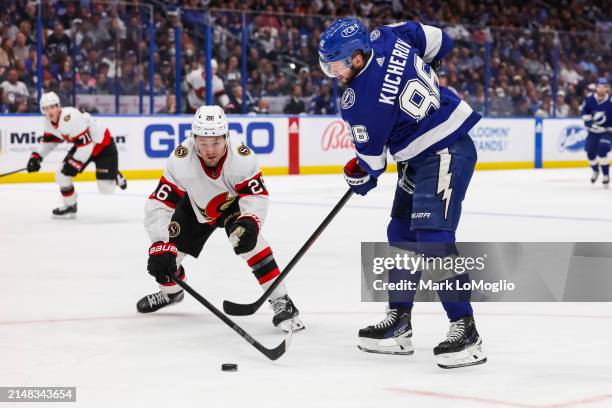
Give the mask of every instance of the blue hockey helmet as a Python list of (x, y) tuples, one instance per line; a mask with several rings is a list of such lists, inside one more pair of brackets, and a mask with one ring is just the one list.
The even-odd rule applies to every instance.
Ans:
[(352, 57), (354, 52), (360, 50), (367, 55), (371, 50), (372, 46), (369, 33), (366, 27), (358, 20), (351, 18), (342, 18), (337, 20), (322, 34), (318, 49), (319, 53), (319, 60), (322, 70), (327, 76), (332, 78), (337, 76), (332, 69), (331, 64), (338, 61), (342, 61), (348, 69), (352, 66)]
[(601, 85), (605, 86), (609, 85), (607, 77), (601, 77), (597, 79), (596, 83), (597, 85)]

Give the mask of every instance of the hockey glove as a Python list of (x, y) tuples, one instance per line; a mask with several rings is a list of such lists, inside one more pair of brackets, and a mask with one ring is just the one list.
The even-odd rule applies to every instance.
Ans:
[(72, 157), (69, 157), (64, 163), (61, 173), (69, 177), (75, 177), (78, 173), (82, 171), (84, 165), (82, 162), (77, 160)]
[(253, 218), (249, 216), (243, 216), (237, 218), (234, 222), (229, 225), (226, 230), (230, 242), (234, 248), (234, 252), (238, 255), (251, 251), (255, 248), (259, 231), (259, 226), (257, 221)]
[(29, 160), (27, 164), (27, 171), (30, 173), (39, 171), (41, 167), (41, 163), (43, 159), (37, 152), (33, 152), (31, 155)]
[(157, 282), (160, 284), (167, 284), (171, 282), (169, 276), (177, 271), (176, 263), (177, 251), (176, 245), (172, 243), (167, 243), (160, 241), (153, 243), (149, 249), (149, 257), (147, 267), (149, 274), (155, 277)]
[(362, 169), (359, 165), (356, 157), (348, 161), (344, 167), (344, 177), (349, 186), (353, 191), (355, 193), (364, 196), (372, 189), (376, 187), (377, 183), (377, 178), (369, 175), (366, 171)]

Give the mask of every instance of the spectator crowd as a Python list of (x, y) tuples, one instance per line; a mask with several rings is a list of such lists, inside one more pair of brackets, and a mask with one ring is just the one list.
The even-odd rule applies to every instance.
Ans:
[[(205, 26), (210, 9), (212, 39), (212, 96), (227, 112), (336, 114), (340, 89), (323, 75), (318, 65), (317, 45), (320, 35), (335, 18), (347, 15), (357, 16), (371, 29), (381, 25), (404, 20), (414, 20), (441, 27), (452, 37), (456, 45), (439, 74), (441, 84), (451, 87), (477, 109), (484, 112), (486, 99), (489, 116), (571, 116), (579, 114), (579, 107), (595, 79), (610, 73), (612, 41), (612, 9), (602, 0), (571, 0), (528, 2), (517, 0), (472, 0), (419, 2), (406, 0), (187, 0), (114, 2), (42, 0), (42, 55), (39, 61), (37, 49), (37, 1), (5, 0), (0, 11), (0, 113), (37, 111), (38, 65), (42, 66), (42, 90), (57, 92), (64, 104), (72, 104), (74, 99), (86, 109), (95, 110), (82, 95), (146, 95), (165, 96), (165, 106), (157, 111), (166, 113), (191, 112), (206, 100)], [(179, 35), (181, 62), (177, 72), (176, 42)], [(151, 49), (154, 70), (151, 82), (149, 62)], [(246, 58), (243, 62), (243, 36), (247, 40)], [(149, 40), (151, 24), (154, 28), (154, 45)], [(180, 101), (175, 97), (177, 88), (181, 94)]]

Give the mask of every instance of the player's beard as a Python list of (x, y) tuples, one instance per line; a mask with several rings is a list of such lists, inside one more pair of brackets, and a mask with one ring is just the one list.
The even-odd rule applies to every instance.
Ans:
[(213, 158), (210, 158), (204, 155), (202, 155), (198, 150), (198, 153), (204, 162), (205, 165), (210, 168), (214, 168), (217, 167), (220, 161), (226, 153), (227, 149), (227, 144), (221, 154), (218, 155)]
[(340, 82), (344, 85), (348, 85), (359, 73), (361, 71), (353, 67), (350, 67), (350, 72), (348, 76), (346, 77), (342, 76), (340, 79)]

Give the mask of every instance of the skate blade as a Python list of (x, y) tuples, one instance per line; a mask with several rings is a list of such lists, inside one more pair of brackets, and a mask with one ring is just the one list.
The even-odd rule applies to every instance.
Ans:
[(287, 333), (291, 332), (293, 333), (301, 331), (305, 329), (304, 325), (298, 317), (295, 317), (295, 318), (281, 322), (278, 326), (283, 332)]
[(66, 219), (68, 220), (77, 218), (77, 214), (71, 213), (73, 214), (61, 215), (52, 214), (52, 219)]
[(441, 368), (446, 369), (459, 368), (483, 364), (487, 362), (487, 358), (482, 349), (482, 341), (480, 338), (477, 343), (464, 350), (454, 353), (450, 353), (439, 355), (437, 357), (437, 365)]
[(359, 337), (358, 349), (365, 352), (380, 354), (401, 355), (410, 355), (414, 354), (414, 349), (411, 337), (404, 337), (388, 339), (370, 339)]

